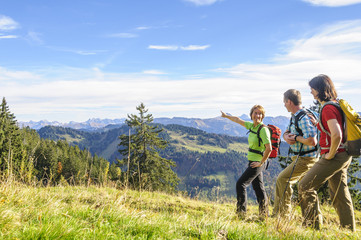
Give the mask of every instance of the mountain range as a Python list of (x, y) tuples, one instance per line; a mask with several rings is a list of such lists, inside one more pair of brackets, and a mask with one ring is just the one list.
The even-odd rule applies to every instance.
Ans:
[[(199, 118), (194, 118), (175, 117), (171, 118), (155, 118), (153, 123), (158, 123), (163, 125), (174, 124), (190, 127), (202, 130), (209, 133), (224, 134), (232, 136), (244, 136), (247, 134), (247, 130), (239, 125), (227, 119), (219, 117), (203, 119)], [(33, 129), (38, 130), (46, 126), (53, 126), (76, 129), (86, 131), (102, 131), (119, 127), (125, 123), (125, 119), (105, 119), (93, 118), (83, 122), (76, 122), (72, 121), (67, 123), (63, 123), (56, 121), (51, 122), (46, 120), (40, 121), (19, 122), (19, 127), (25, 127), (27, 126)], [(289, 118), (284, 116), (278, 116), (276, 117), (265, 117), (264, 124), (272, 124), (277, 126), (284, 132), (289, 122)], [(247, 121), (251, 121), (248, 115), (243, 114), (240, 118)]]

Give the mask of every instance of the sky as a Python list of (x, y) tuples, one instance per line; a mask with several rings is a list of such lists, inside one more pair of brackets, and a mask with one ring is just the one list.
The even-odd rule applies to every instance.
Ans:
[(212, 118), (220, 116), (220, 110), (236, 115), (248, 114), (254, 104), (264, 105), (266, 116), (290, 116), (283, 104), (283, 93), (291, 87), (301, 92), (304, 106), (309, 107), (314, 102), (307, 82), (319, 74), (326, 74), (333, 80), (340, 98), (347, 100), (356, 111), (361, 111), (361, 0), (150, 0), (67, 0), (59, 1), (37, 0), (0, 0), (0, 97), (5, 97), (11, 112), (15, 114), (17, 121), (43, 120), (64, 122), (75, 121), (85, 121), (91, 118), (113, 119), (126, 118), (128, 114), (138, 114), (136, 107), (143, 103), (154, 117)]

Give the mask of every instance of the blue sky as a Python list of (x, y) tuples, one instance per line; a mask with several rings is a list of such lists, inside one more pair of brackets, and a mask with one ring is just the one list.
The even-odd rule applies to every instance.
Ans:
[(340, 97), (346, 99), (357, 111), (361, 111), (361, 4), (361, 0), (153, 0), (71, 0), (55, 1), (39, 0), (29, 1), (25, 0), (11, 1), (0, 0), (0, 97), (5, 97), (12, 111), (19, 121), (44, 120), (65, 122), (72, 121), (84, 121), (90, 118), (125, 118), (130, 113), (137, 113), (135, 107), (143, 102), (154, 117), (184, 117), (207, 118), (220, 116), (220, 109), (235, 115), (247, 114), (254, 103), (263, 105), (268, 116), (289, 115), (283, 105), (283, 92), (290, 88), (301, 90), (304, 105), (309, 106), (313, 102), (307, 82), (313, 77), (321, 73), (329, 75), (336, 85)]

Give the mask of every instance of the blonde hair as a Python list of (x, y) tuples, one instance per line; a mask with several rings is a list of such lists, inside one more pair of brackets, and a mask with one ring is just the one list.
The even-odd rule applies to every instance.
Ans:
[(264, 119), (265, 115), (265, 110), (263, 106), (259, 105), (255, 105), (251, 108), (250, 112), (250, 116), (252, 120), (252, 115), (255, 110), (257, 109), (261, 111), (262, 115), (262, 120)]

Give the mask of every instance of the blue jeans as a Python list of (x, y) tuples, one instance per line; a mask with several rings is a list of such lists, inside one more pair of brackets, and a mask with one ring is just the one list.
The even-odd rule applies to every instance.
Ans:
[(259, 203), (259, 214), (263, 216), (268, 215), (268, 201), (263, 181), (263, 174), (262, 172), (265, 167), (265, 165), (255, 168), (251, 168), (250, 165), (253, 161), (249, 161), (248, 168), (244, 172), (237, 182), (236, 186), (237, 196), (237, 213), (240, 214), (246, 213), (247, 209), (247, 198), (246, 187), (252, 183), (252, 186), (256, 194), (258, 205)]

